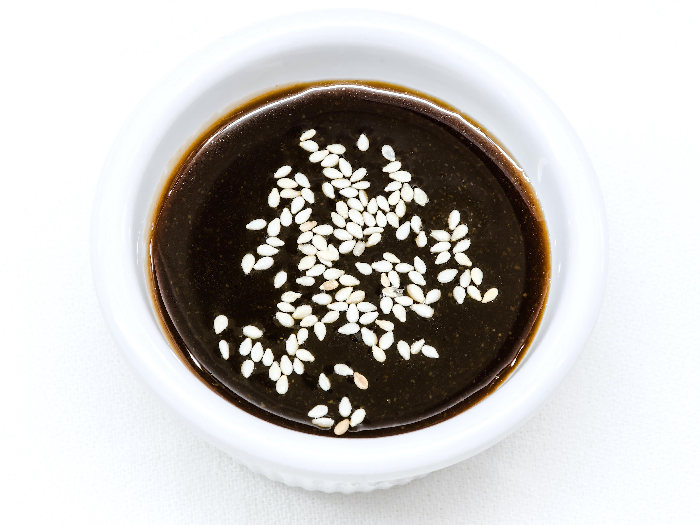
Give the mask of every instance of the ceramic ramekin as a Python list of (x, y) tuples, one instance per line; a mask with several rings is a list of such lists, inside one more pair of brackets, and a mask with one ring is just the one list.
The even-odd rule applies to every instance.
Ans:
[[(220, 39), (180, 64), (147, 95), (124, 125), (105, 163), (95, 200), (91, 235), (94, 281), (105, 319), (126, 358), (161, 400), (208, 441), (251, 469), (289, 485), (326, 491), (367, 491), (399, 484), (471, 457), (507, 436), (533, 415), (562, 380), (581, 351), (594, 324), (602, 297), (606, 274), (607, 242), (603, 201), (592, 165), (574, 129), (539, 87), (507, 61), (466, 36), (423, 21), (387, 13), (339, 10), (307, 13), (273, 19)], [(390, 82), (428, 93), (464, 111), (497, 137), (528, 175), (542, 204), (549, 230), (552, 254), (552, 279), (548, 305), (534, 343), (516, 371), (497, 391), (466, 412), (429, 428), (390, 437), (348, 440), (325, 438), (292, 431), (256, 418), (227, 403), (187, 370), (170, 347), (157, 321), (146, 278), (146, 233), (155, 200), (178, 157), (207, 125), (240, 102), (282, 84), (329, 79), (364, 79)]]

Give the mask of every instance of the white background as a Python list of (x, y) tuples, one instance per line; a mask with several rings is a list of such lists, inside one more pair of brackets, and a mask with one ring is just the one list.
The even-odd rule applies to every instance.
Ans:
[(0, 523), (226, 524), (461, 523), (700, 523), (700, 278), (700, 196), (699, 13), (696, 1), (593, 1), (496, 0), (469, 2), (356, 0), (351, 6), (387, 9), (424, 17), (464, 32), (496, 50), (531, 76), (558, 104), (580, 134), (598, 172), (608, 211), (610, 239), (610, 277), (598, 324), (577, 365), (543, 410), (513, 435), (478, 456), (400, 488), (351, 496), (310, 493), (271, 482), (237, 465), (176, 422), (130, 372), (106, 330), (92, 287), (88, 244), (91, 203), (102, 162), (123, 121), (151, 86), (186, 56), (224, 34), (274, 14), (326, 6), (327, 2), (144, 1), (122, 0), (118, 2), (7, 2), (2, 9), (0, 37), (0, 221), (0, 328), (2, 360), (0, 371)]

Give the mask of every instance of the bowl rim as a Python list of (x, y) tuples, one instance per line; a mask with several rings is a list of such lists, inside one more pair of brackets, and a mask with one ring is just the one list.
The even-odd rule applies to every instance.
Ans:
[[(456, 463), (489, 447), (518, 428), (542, 406), (576, 361), (595, 323), (602, 299), (607, 272), (608, 241), (603, 200), (593, 167), (578, 136), (559, 109), (535, 83), (513, 65), (483, 45), (462, 34), (430, 22), (398, 14), (364, 10), (331, 9), (285, 15), (260, 22), (215, 41), (182, 62), (151, 90), (124, 124), (104, 164), (95, 197), (91, 229), (91, 258), (94, 282), (103, 315), (123, 354), (139, 375), (167, 405), (197, 429), (204, 438), (243, 462), (324, 479), (379, 481), (423, 474)], [(392, 31), (405, 37), (433, 43), (451, 52), (476, 54), (505, 80), (518, 86), (529, 103), (536, 104), (558, 132), (551, 140), (572, 150), (571, 160), (579, 163), (578, 205), (590, 220), (586, 232), (577, 232), (578, 248), (588, 251), (598, 264), (591, 268), (577, 268), (576, 279), (588, 279), (589, 285), (576, 288), (577, 318), (558, 328), (550, 343), (561, 346), (539, 374), (506, 410), (488, 414), (485, 401), (502, 391), (512, 378), (485, 400), (461, 414), (427, 428), (393, 436), (347, 440), (331, 439), (294, 431), (263, 421), (227, 403), (192, 375), (189, 379), (161, 354), (162, 344), (169, 345), (157, 325), (161, 340), (153, 333), (153, 319), (144, 319), (132, 308), (134, 279), (133, 256), (145, 257), (129, 240), (135, 238), (129, 207), (114, 197), (127, 194), (125, 187), (133, 176), (128, 168), (146, 163), (147, 151), (138, 143), (145, 133), (165, 124), (161, 116), (212, 80), (234, 55), (261, 43), (274, 46), (313, 28), (334, 29), (326, 35), (352, 30), (365, 36), (381, 31)], [(460, 427), (460, 417), (472, 412), (470, 429)]]

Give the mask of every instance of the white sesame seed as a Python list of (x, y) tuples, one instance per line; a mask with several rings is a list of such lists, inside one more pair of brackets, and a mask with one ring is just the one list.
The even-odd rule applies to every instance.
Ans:
[(331, 235), (333, 232), (333, 226), (332, 226), (328, 224), (321, 224), (323, 225), (316, 226), (312, 231), (316, 234), (320, 235), (327, 236)]
[(482, 284), (483, 278), (483, 274), (482, 270), (477, 267), (471, 269), (471, 278), (474, 283), (478, 286)]
[(287, 188), (286, 189), (282, 189), (280, 192), (280, 197), (283, 199), (294, 199), (300, 196), (301, 194), (299, 190)]
[(391, 286), (391, 282), (388, 277), (389, 276), (382, 272), (380, 280), (383, 287), (389, 287)]
[(448, 228), (451, 230), (456, 230), (454, 229), (458, 226), (460, 219), (460, 214), (458, 210), (454, 210), (449, 214), (448, 221)]
[(331, 183), (334, 187), (338, 189), (342, 189), (350, 187), (351, 183), (346, 179), (336, 179), (331, 182)]
[(450, 243), (448, 242), (439, 242), (434, 245), (430, 248), (431, 253), (438, 253), (446, 251), (450, 249)]
[(334, 372), (339, 375), (344, 376), (351, 376), (353, 375), (353, 371), (350, 367), (346, 365), (341, 363), (342, 364), (338, 364), (334, 365)]
[(284, 177), (288, 175), (292, 170), (291, 166), (286, 165), (281, 167), (275, 172), (274, 177), (276, 179)]
[(457, 243), (453, 249), (453, 253), (460, 253), (466, 251), (470, 246), (471, 242), (468, 238)]
[(293, 366), (291, 360), (285, 355), (283, 355), (280, 360), (280, 367), (282, 374), (286, 375), (290, 375), (293, 371)]
[(274, 356), (271, 350), (270, 348), (266, 349), (262, 357), (262, 361), (263, 365), (270, 367), (274, 360)]
[(392, 193), (402, 188), (402, 183), (398, 181), (393, 181), (387, 185), (384, 189), (384, 191), (388, 193)]
[(274, 281), (274, 286), (275, 288), (279, 288), (284, 285), (287, 280), (287, 273), (283, 271), (279, 271), (275, 276)]
[(387, 199), (388, 204), (392, 206), (396, 206), (400, 200), (400, 191), (396, 189)]
[(224, 340), (220, 340), (218, 345), (219, 347), (220, 352), (222, 356), (225, 360), (228, 360), (229, 356), (229, 347), (228, 343)]
[(351, 404), (348, 398), (349, 397), (343, 397), (340, 402), (338, 406), (339, 412), (341, 416), (346, 417), (350, 416), (352, 409)]
[(335, 299), (339, 302), (345, 302), (352, 292), (352, 287), (344, 287), (335, 294)]
[(282, 179), (278, 179), (277, 184), (280, 188), (285, 189), (292, 189), (297, 187), (298, 183), (294, 180), (287, 178), (280, 178)]
[(256, 363), (260, 361), (262, 359), (263, 355), (263, 348), (261, 343), (257, 342), (253, 347), (251, 351), (251, 359)]
[[(361, 181), (352, 184), (352, 187), (358, 190), (365, 190), (369, 188), (371, 184), (367, 181)], [(362, 195), (362, 192), (358, 192), (359, 195)]]
[(332, 180), (336, 180), (341, 179), (343, 178), (343, 174), (338, 169), (330, 167), (328, 167), (323, 169), (323, 172), (324, 176)]
[(462, 253), (455, 253), (454, 257), (456, 262), (461, 265), (466, 266), (471, 266), (472, 264), (471, 260), (469, 258), (466, 254)]
[(330, 389), (331, 385), (329, 380), (327, 376), (323, 373), (322, 372), (319, 376), (319, 385), (322, 390), (327, 391)]
[(439, 253), (435, 260), (435, 265), (439, 265), (447, 263), (450, 259), (451, 255), (448, 250), (443, 252)]
[(405, 307), (409, 306), (413, 304), (413, 300), (410, 296), (406, 296), (400, 295), (395, 298), (394, 297), (394, 301), (400, 305)]
[(273, 208), (277, 207), (280, 203), (280, 194), (277, 188), (273, 188), (270, 193), (268, 197), (268, 205)]
[(294, 356), (299, 347), (297, 338), (295, 334), (291, 334), (287, 339), (285, 343), (285, 348), (288, 354)]
[(329, 153), (328, 151), (324, 149), (325, 150), (319, 150), (310, 154), (309, 159), (309, 161), (313, 163), (317, 163), (323, 160)]
[(450, 240), (450, 235), (447, 231), (443, 230), (432, 230), (430, 235), (436, 240), (440, 242), (445, 242)]
[(304, 343), (307, 339), (309, 334), (308, 335), (308, 331), (306, 328), (302, 328), (298, 331), (297, 336), (297, 340), (300, 345)]
[[(395, 171), (390, 173), (389, 177), (400, 183), (407, 183), (411, 180), (412, 176), (409, 172), (402, 170), (400, 171)], [(413, 193), (411, 190), (411, 198), (413, 198)]]
[(467, 287), (467, 294), (473, 299), (478, 301), (482, 301), (482, 297), (480, 292), (475, 286), (471, 285)]
[(269, 378), (273, 381), (277, 381), (281, 376), (281, 370), (278, 362), (274, 361), (270, 367), (268, 371)]
[(284, 375), (278, 379), (276, 383), (276, 390), (279, 394), (283, 395), (287, 393), (289, 386), (287, 375)]
[(318, 235), (313, 235), (311, 243), (312, 241), (313, 246), (317, 248), (319, 252), (320, 251), (324, 251), (328, 250), (328, 244), (326, 240), (322, 236)]
[(356, 241), (353, 239), (348, 240), (344, 241), (340, 244), (338, 249), (339, 253), (344, 254), (350, 253), (354, 248)]
[[(318, 427), (327, 429), (332, 427), (334, 423), (334, 420), (330, 418), (317, 418), (312, 420), (312, 423)], [(326, 390), (328, 389), (323, 389)]]
[(255, 257), (251, 254), (246, 254), (242, 259), (241, 266), (245, 274), (248, 275), (251, 271), (253, 268), (255, 264)]
[(315, 201), (314, 193), (308, 188), (303, 188), (301, 191), (301, 195), (308, 203), (313, 204)]
[(383, 313), (388, 314), (391, 312), (393, 304), (393, 300), (391, 298), (387, 297), (383, 297), (380, 301), (380, 309), (381, 309)]
[(361, 151), (366, 151), (369, 147), (369, 141), (365, 134), (361, 134), (357, 141), (357, 148)]
[(278, 249), (273, 247), (266, 244), (264, 244), (257, 247), (257, 253), (262, 256), (271, 256), (276, 254), (280, 251)]
[(253, 269), (258, 270), (264, 270), (268, 269), (273, 265), (274, 261), (271, 257), (263, 257), (260, 259), (254, 264)]
[(363, 342), (368, 346), (372, 346), (377, 344), (378, 339), (375, 333), (371, 330), (365, 327), (361, 327), (361, 334)]
[(385, 230), (383, 229), (385, 228), (373, 226), (375, 227), (364, 228), (363, 233), (366, 235), (371, 235), (377, 233), (381, 233)]
[(326, 335), (326, 327), (324, 323), (322, 322), (318, 322), (313, 325), (314, 334), (315, 333), (319, 341), (323, 341)]
[(373, 346), (372, 349), (373, 357), (379, 362), (383, 362), (386, 360), (386, 356), (385, 351), (376, 346)]
[(348, 322), (351, 323), (356, 323), (359, 319), (359, 312), (357, 309), (356, 304), (349, 304), (348, 310), (346, 312), (346, 317)]
[(416, 271), (412, 271), (408, 273), (408, 275), (409, 279), (414, 283), (419, 285), (421, 286), (425, 286), (426, 282), (422, 274)]
[(328, 280), (335, 280), (341, 277), (345, 272), (342, 270), (335, 268), (328, 268), (324, 273), (324, 278)]
[(320, 287), (321, 290), (328, 291), (333, 290), (339, 286), (338, 282), (334, 280), (326, 280)]
[(395, 266), (395, 270), (399, 273), (407, 273), (414, 270), (413, 266), (407, 263), (400, 263)]
[(355, 265), (358, 271), (364, 275), (370, 275), (372, 271), (372, 267), (368, 264), (366, 263), (357, 262)]
[[(471, 280), (471, 277), (470, 272), (468, 269), (464, 271), (460, 277), (460, 286), (464, 287), (465, 288), (470, 284)], [(457, 258), (456, 255), (455, 258)]]
[(383, 258), (391, 263), (396, 264), (400, 263), (400, 259), (395, 255), (394, 254), (389, 252), (385, 252), (383, 255)]
[(425, 340), (423, 339), (419, 339), (421, 340), (415, 342), (411, 345), (410, 350), (411, 354), (418, 354), (421, 350), (425, 342)]
[(252, 221), (246, 225), (246, 228), (250, 230), (260, 230), (262, 229), (266, 226), (267, 222), (263, 219), (257, 219)]
[(371, 214), (367, 211), (366, 211), (362, 213), (362, 217), (364, 222), (366, 226), (372, 227), (376, 226), (376, 221), (373, 215)]
[(341, 275), (339, 278), (340, 283), (344, 286), (356, 286), (360, 284), (360, 281), (355, 277), (350, 275), (344, 274), (346, 275)]
[(355, 209), (350, 209), (349, 212), (349, 219), (360, 226), (364, 226), (364, 219), (362, 215), (362, 213)]
[(391, 321), (383, 320), (378, 320), (374, 322), (376, 323), (375, 324), (385, 331), (393, 331), (394, 329), (394, 325)]
[(338, 167), (342, 174), (346, 177), (351, 177), (352, 173), (352, 169), (350, 163), (345, 159), (340, 157)]
[(341, 311), (346, 311), (349, 305), (345, 302), (336, 302), (331, 304), (327, 306), (330, 310)]
[(396, 160), (395, 153), (393, 149), (390, 145), (383, 145), (381, 149), (382, 156), (386, 159), (390, 161), (392, 161)]
[(365, 325), (373, 323), (377, 318), (379, 314), (375, 311), (371, 312), (368, 312), (363, 314), (359, 319), (360, 324), (364, 324)]
[(424, 303), (425, 299), (424, 293), (420, 287), (414, 284), (410, 284), (406, 286), (406, 291), (410, 297), (414, 300), (419, 303)]
[[(300, 212), (303, 208), (305, 204), (305, 199), (300, 196), (296, 196), (292, 201), (290, 205), (290, 210), (292, 214), (296, 214)], [(310, 214), (310, 210), (309, 213), (304, 220), (297, 220), (297, 225), (307, 221)]]
[(415, 215), (411, 218), (411, 227), (413, 231), (417, 234), (420, 233), (422, 226), (422, 222), (419, 216)]
[(365, 297), (365, 292), (362, 290), (357, 290), (353, 292), (352, 292), (348, 298), (347, 297), (347, 302), (350, 304), (360, 303), (360, 302), (364, 301)]
[(399, 276), (397, 272), (393, 270), (392, 270), (387, 274), (390, 282), (393, 287), (398, 288), (400, 287), (400, 280)]
[(318, 320), (317, 316), (313, 315), (309, 315), (305, 317), (300, 321), (300, 326), (305, 327), (311, 327), (318, 322)]
[(303, 319), (308, 316), (312, 314), (312, 306), (304, 304), (297, 307), (292, 315), (293, 318), (298, 320)]
[(386, 173), (392, 173), (398, 171), (401, 167), (401, 162), (397, 161), (393, 161), (388, 164), (382, 168), (382, 171)]
[(252, 341), (250, 338), (246, 338), (241, 344), (239, 347), (239, 351), (240, 355), (245, 356), (249, 355), (251, 353), (252, 347)]
[(332, 310), (328, 312), (327, 312), (321, 320), (322, 323), (326, 324), (330, 324), (338, 320), (340, 315), (339, 311)]
[(315, 283), (315, 279), (312, 277), (308, 276), (304, 276), (296, 279), (296, 283), (302, 286), (311, 286)]
[(410, 222), (406, 221), (396, 230), (396, 238), (399, 240), (405, 240), (408, 236), (410, 233)]
[(351, 235), (360, 239), (362, 239), (364, 234), (363, 233), (361, 226), (354, 222), (351, 222), (346, 224), (346, 231)]
[(418, 256), (414, 256), (414, 264), (415, 270), (417, 270), (420, 274), (424, 274), (427, 270), (425, 263)]
[(295, 358), (293, 362), (293, 368), (294, 372), (300, 375), (304, 373), (304, 365), (302, 361), (301, 361), (297, 358)]
[(254, 369), (254, 363), (252, 360), (248, 359), (243, 362), (241, 366), (241, 371), (242, 375), (246, 378), (249, 378), (252, 373)]
[(383, 273), (391, 271), (393, 269), (393, 265), (387, 260), (379, 260), (381, 261), (376, 261), (371, 264), (372, 269), (378, 272), (382, 272)]
[(292, 303), (302, 295), (301, 293), (289, 291), (282, 294), (281, 299), (286, 302), (291, 303)]
[(468, 231), (468, 227), (463, 224), (459, 224), (453, 232), (451, 236), (451, 241), (455, 241), (459, 240), (463, 238), (467, 235)]
[(324, 416), (328, 414), (328, 407), (325, 405), (317, 405), (308, 412), (308, 417), (313, 418), (319, 418)]
[(354, 188), (350, 187), (343, 189), (339, 191), (340, 194), (345, 197), (352, 198), (356, 197), (358, 195), (358, 191)]
[(339, 160), (339, 156), (335, 154), (330, 154), (322, 160), (321, 165), (323, 167), (333, 167), (337, 165)]
[(359, 181), (366, 176), (367, 172), (366, 168), (361, 167), (354, 172), (350, 179), (351, 182), (355, 182)]
[(292, 214), (288, 208), (284, 208), (280, 216), (280, 221), (282, 225), (283, 226), (287, 227), (291, 225), (293, 220)]
[(394, 335), (392, 331), (390, 331), (383, 334), (379, 339), (378, 345), (381, 349), (385, 350), (391, 347), (394, 341)]
[(440, 283), (447, 283), (452, 281), (456, 276), (459, 270), (453, 269), (444, 270), (438, 274), (437, 279)]
[(441, 292), (437, 289), (433, 289), (428, 292), (425, 299), (424, 304), (431, 304), (439, 300), (441, 296)]
[[(297, 214), (295, 218), (295, 223), (299, 225), (300, 225), (307, 222), (310, 217), (311, 213), (311, 208), (307, 208), (297, 213)], [(293, 204), (292, 202), (292, 208), (293, 206), (294, 202)]]
[(228, 324), (228, 319), (226, 316), (222, 315), (218, 315), (214, 320), (214, 330), (216, 334), (220, 334), (223, 330), (227, 328)]
[(414, 187), (414, 201), (421, 206), (425, 206), (429, 200), (427, 194), (421, 189), (416, 187), (415, 189)]
[(390, 207), (388, 202), (386, 198), (382, 195), (380, 195), (376, 197), (376, 201), (379, 208), (380, 208), (386, 212), (390, 212)]
[(402, 322), (406, 322), (406, 312), (405, 307), (399, 304), (395, 304), (392, 308), (392, 312), (397, 319)]
[(341, 155), (345, 153), (346, 149), (343, 145), (339, 144), (330, 144), (332, 145), (327, 146), (326, 150), (327, 149), (332, 153), (336, 154)]
[[(349, 208), (354, 209), (360, 212), (364, 211), (364, 206), (361, 201), (356, 198), (349, 198), (347, 202), (347, 206), (349, 206)], [(349, 216), (349, 210), (348, 210), (346, 215), (343, 216), (346, 218)]]
[(439, 356), (436, 349), (432, 346), (424, 345), (421, 349), (422, 353), (427, 357), (432, 358), (438, 358)]
[(387, 222), (386, 215), (380, 210), (378, 210), (375, 217), (376, 222), (378, 227), (384, 228), (387, 224)]
[(354, 411), (350, 419), (350, 426), (355, 427), (361, 424), (366, 416), (366, 411), (361, 408)]
[(267, 227), (267, 232), (268, 236), (275, 237), (280, 233), (281, 229), (281, 223), (279, 218), (276, 218), (271, 221), (270, 222)]
[(318, 258), (323, 262), (330, 262), (334, 260), (335, 260), (334, 254), (333, 252), (329, 250), (324, 250), (326, 251), (319, 251), (317, 254)]
[(317, 294), (312, 297), (312, 301), (320, 305), (327, 305), (331, 303), (332, 302), (332, 298), (329, 294), (321, 293), (322, 294)]
[(492, 288), (488, 290), (483, 294), (482, 304), (483, 303), (487, 303), (492, 301), (496, 298), (498, 294), (498, 290), (496, 288)]
[(314, 152), (318, 151), (319, 147), (317, 143), (311, 140), (306, 140), (301, 142), (300, 142), (299, 146), (303, 148), (305, 150), (309, 152)]
[(306, 140), (310, 139), (315, 136), (316, 132), (316, 130), (314, 129), (310, 129), (306, 131), (300, 136), (300, 142), (306, 141)]
[(298, 268), (300, 271), (304, 271), (309, 269), (315, 265), (316, 261), (316, 256), (312, 255), (308, 256), (306, 256), (302, 258), (298, 264)]
[(357, 324), (353, 322), (354, 323), (348, 323), (342, 326), (338, 329), (338, 332), (345, 335), (349, 335), (357, 333), (360, 329), (360, 328)]
[(299, 225), (299, 229), (301, 232), (305, 232), (313, 230), (313, 228), (317, 225), (317, 221), (308, 221)]
[(280, 239), (276, 237), (268, 237), (265, 242), (269, 245), (277, 247), (283, 246), (286, 243)]
[(463, 304), (464, 301), (466, 297), (466, 291), (463, 287), (458, 285), (454, 288), (453, 292), (453, 296), (458, 304)]
[(331, 198), (331, 199), (335, 197), (335, 192), (333, 186), (327, 182), (322, 183), (322, 190), (325, 195), (329, 198)]
[(307, 350), (302, 348), (301, 347), (298, 351), (297, 349), (296, 357), (302, 361), (307, 362), (313, 362), (315, 359), (313, 355)]
[(422, 317), (427, 318), (431, 318), (434, 312), (433, 308), (425, 304), (420, 304), (413, 304), (410, 308), (417, 314)]
[(376, 311), (377, 307), (373, 304), (368, 302), (361, 302), (357, 304), (357, 307), (360, 312), (369, 312)]
[(399, 218), (403, 218), (406, 213), (406, 206), (404, 201), (400, 199), (396, 206), (394, 211)]
[(275, 315), (277, 319), (280, 323), (281, 325), (286, 327), (290, 327), (294, 325), (294, 320), (291, 315), (285, 312), (277, 312)]
[(397, 343), (397, 348), (399, 353), (405, 360), (409, 359), (411, 354), (410, 347), (405, 341), (402, 340)]
[(379, 233), (374, 233), (372, 234), (371, 234), (367, 241), (366, 246), (369, 247), (375, 246), (381, 242), (381, 234)]
[[(401, 196), (403, 200), (407, 203), (410, 203), (413, 199), (414, 193), (412, 188), (409, 184), (405, 183), (404, 183), (401, 190)], [(420, 230), (420, 227), (416, 232)]]
[(424, 231), (421, 231), (416, 238), (416, 242), (417, 246), (421, 248), (425, 246), (427, 243), (427, 237)]

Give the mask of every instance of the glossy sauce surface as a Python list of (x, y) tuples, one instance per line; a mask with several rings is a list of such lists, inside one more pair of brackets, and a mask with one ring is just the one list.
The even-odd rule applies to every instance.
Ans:
[[(534, 194), (521, 172), (500, 149), (464, 117), (445, 105), (395, 86), (365, 83), (327, 83), (297, 86), (274, 92), (231, 113), (201, 137), (176, 168), (155, 219), (151, 242), (151, 263), (155, 299), (165, 328), (180, 356), (203, 381), (232, 403), (257, 416), (289, 428), (329, 436), (334, 433), (313, 426), (307, 412), (317, 404), (329, 406), (329, 417), (340, 422), (337, 405), (345, 395), (354, 407), (366, 409), (366, 419), (342, 437), (367, 437), (405, 432), (439, 422), (477, 403), (501, 384), (524, 353), (540, 320), (547, 294), (550, 257), (545, 224)], [(271, 269), (243, 274), (241, 258), (265, 241), (266, 233), (249, 231), (244, 226), (253, 219), (273, 220), (288, 201), (275, 210), (266, 204), (276, 170), (285, 164), (306, 175), (314, 192), (313, 219), (328, 224), (336, 203), (321, 192), (321, 184), (327, 181), (320, 165), (309, 162), (309, 152), (299, 147), (299, 136), (310, 127), (318, 131), (314, 139), (322, 146), (339, 142), (348, 149), (343, 155), (355, 169), (362, 166), (368, 170), (369, 198), (382, 194), (390, 179), (381, 169), (389, 162), (380, 154), (381, 145), (391, 144), (404, 169), (412, 173), (411, 185), (421, 187), (431, 199), (424, 208), (411, 201), (402, 223), (417, 214), (421, 217), (424, 231), (447, 228), (447, 215), (456, 208), (469, 228), (469, 259), (485, 273), (481, 293), (494, 286), (499, 292), (497, 299), (485, 305), (468, 297), (460, 306), (451, 295), (460, 278), (443, 285), (436, 280), (437, 272), (449, 268), (465, 269), (453, 261), (436, 267), (429, 246), (418, 249), (413, 232), (406, 241), (397, 241), (394, 228), (387, 225), (380, 244), (366, 249), (360, 257), (342, 256), (334, 266), (373, 284), (361, 287), (367, 294), (366, 301), (379, 305), (382, 289), (376, 271), (368, 279), (357, 272), (355, 262), (377, 262), (385, 251), (393, 253), (406, 263), (419, 255), (427, 265), (425, 292), (437, 287), (443, 294), (428, 320), (409, 312), (406, 324), (389, 315), (378, 316), (394, 323), (394, 341), (424, 339), (440, 353), (437, 360), (418, 354), (404, 361), (393, 343), (381, 364), (359, 337), (336, 333), (345, 317), (328, 326), (327, 337), (320, 343), (312, 331), (305, 346), (317, 357), (301, 374), (290, 374), (288, 393), (278, 394), (265, 366), (258, 362), (250, 379), (243, 378), (238, 347), (243, 340), (242, 327), (251, 324), (264, 327), (263, 346), (272, 350), (277, 361), (286, 353), (284, 342), (292, 331), (273, 321), (283, 291), (300, 291), (321, 317), (328, 310), (310, 302), (324, 278), (307, 290), (294, 282), (305, 273), (298, 270), (297, 225), (282, 229), (279, 237), (285, 242)], [(335, 363), (345, 363), (368, 378), (370, 388), (360, 391), (351, 378), (332, 373)], [(228, 329), (217, 336), (212, 327), (213, 319), (220, 314), (228, 316)], [(272, 277), (282, 269), (288, 272), (287, 284), (275, 290)], [(229, 360), (223, 360), (217, 343), (224, 338), (232, 348)], [(331, 379), (331, 391), (322, 391), (317, 382), (322, 371)], [(361, 132), (369, 138), (370, 150), (362, 152), (355, 145)], [(410, 282), (402, 275), (402, 287)]]

